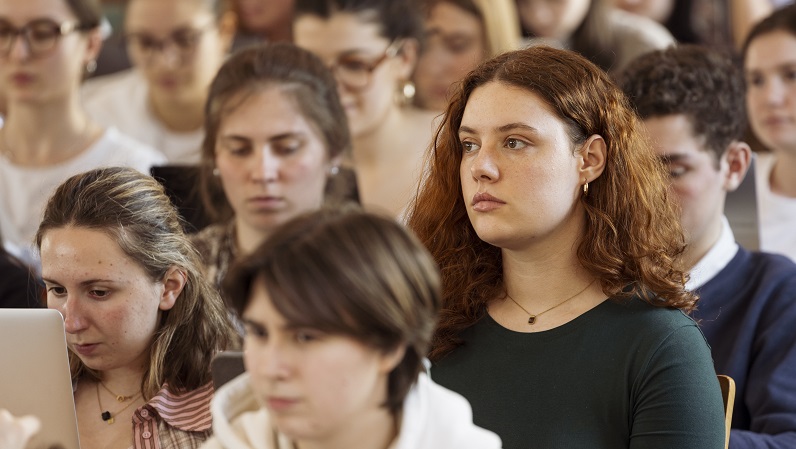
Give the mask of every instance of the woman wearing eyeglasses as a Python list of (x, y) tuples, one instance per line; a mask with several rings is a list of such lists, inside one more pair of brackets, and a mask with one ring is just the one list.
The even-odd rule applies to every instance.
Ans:
[(294, 18), (294, 43), (318, 55), (332, 70), (336, 77), (341, 100), (346, 111), (353, 140), (353, 161), (362, 204), (396, 216), (400, 215), (414, 194), (422, 165), (423, 153), (430, 143), (434, 113), (419, 110), (407, 104), (411, 86), (408, 81), (416, 63), (423, 26), (420, 10), (409, 0), (297, 0)]
[(219, 68), (230, 45), (235, 31), (234, 14), (225, 10), (223, 0), (130, 0), (125, 13), (125, 36), (133, 69), (88, 81), (83, 90), (85, 106), (91, 115), (101, 123), (114, 126), (163, 152), (172, 164), (191, 164), (199, 162), (204, 120), (203, 110), (209, 84)]
[(0, 90), (5, 101), (5, 122), (0, 132), (0, 229), (5, 247), (27, 262), (36, 265), (33, 246), (33, 237), (47, 198), (55, 187), (69, 176), (93, 167), (121, 165), (148, 172), (150, 166), (165, 162), (163, 155), (112, 128), (104, 128), (91, 120), (81, 107), (79, 99), (79, 86), (85, 72), (91, 70), (101, 45), (98, 27), (101, 15), (99, 5), (93, 0), (0, 1)]

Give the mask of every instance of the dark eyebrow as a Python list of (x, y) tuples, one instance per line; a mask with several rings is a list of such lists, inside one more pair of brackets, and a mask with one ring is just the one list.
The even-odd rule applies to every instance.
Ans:
[[(505, 132), (519, 129), (532, 132), (533, 133), (538, 133), (538, 129), (529, 125), (523, 123), (517, 122), (513, 122), (496, 128), (497, 131), (501, 132)], [(459, 133), (467, 133), (474, 134), (477, 132), (475, 130), (469, 127), (465, 126), (460, 126)]]
[[(285, 133), (278, 134), (269, 138), (269, 141), (275, 141), (292, 138), (303, 138), (306, 134), (302, 132), (287, 132)], [(222, 135), (220, 138), (223, 140), (232, 140), (242, 142), (249, 142), (252, 140), (250, 137), (234, 134), (227, 135)]]
[(662, 155), (658, 157), (660, 161), (666, 164), (667, 163), (679, 162), (685, 160), (689, 159), (689, 155), (676, 153), (674, 154)]
[(506, 125), (501, 126), (497, 128), (498, 131), (505, 132), (517, 129), (528, 131), (535, 133), (538, 133), (538, 129), (529, 125), (522, 123), (518, 122), (514, 122)]
[[(108, 279), (91, 279), (80, 282), (80, 286), (85, 286), (90, 285), (95, 283), (99, 283), (103, 282), (108, 283), (115, 283), (115, 281)], [(44, 282), (57, 285), (62, 285), (58, 282), (50, 279), (45, 278), (41, 278)]]
[(258, 330), (263, 330), (266, 328), (262, 324), (242, 316), (241, 320), (244, 325), (252, 328)]

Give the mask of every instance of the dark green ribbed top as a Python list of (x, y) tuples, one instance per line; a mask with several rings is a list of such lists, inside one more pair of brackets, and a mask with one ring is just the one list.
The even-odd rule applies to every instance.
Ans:
[(723, 404), (708, 345), (694, 321), (678, 310), (654, 307), (638, 298), (620, 301), (608, 300), (572, 321), (554, 329), (537, 333), (519, 333), (504, 328), (487, 315), (463, 334), (465, 345), (434, 364), (430, 373), (436, 382), (465, 396), (472, 405), (475, 424), (499, 433), (506, 449), (604, 448), (673, 449), (722, 449), (724, 445)]

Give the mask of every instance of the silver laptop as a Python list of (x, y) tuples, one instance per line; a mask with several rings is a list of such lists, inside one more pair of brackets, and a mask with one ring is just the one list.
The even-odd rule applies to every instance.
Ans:
[(79, 449), (79, 443), (73, 393), (69, 369), (63, 319), (58, 311), (46, 309), (0, 309), (0, 408), (9, 410), (14, 416), (35, 415), (41, 422), (41, 428), (38, 434), (27, 447), (50, 447), (58, 445), (66, 449)]

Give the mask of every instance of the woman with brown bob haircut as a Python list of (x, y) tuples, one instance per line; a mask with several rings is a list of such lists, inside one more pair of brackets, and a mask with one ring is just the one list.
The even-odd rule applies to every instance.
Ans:
[(475, 423), (500, 434), (505, 448), (527, 447), (529, 440), (537, 447), (646, 448), (670, 447), (721, 448), (724, 442), (723, 407), (707, 344), (696, 324), (682, 312), (693, 308), (696, 298), (684, 289), (685, 274), (673, 264), (683, 248), (683, 236), (666, 191), (665, 176), (623, 94), (601, 69), (575, 53), (541, 46), (497, 56), (468, 75), (450, 102), (430, 156), (428, 171), (408, 221), (440, 266), (443, 284), (443, 312), (431, 346), (432, 375), (438, 383), (464, 395), (472, 403)]
[(216, 352), (226, 349), (234, 335), (222, 302), (215, 289), (200, 274), (198, 254), (183, 232), (182, 222), (160, 184), (151, 177), (128, 168), (107, 168), (93, 170), (71, 177), (59, 186), (48, 203), (35, 239), (41, 253), (43, 279), (47, 289), (47, 306), (63, 314), (73, 383), (80, 440), (82, 449), (128, 447), (196, 448), (209, 436), (211, 425), (209, 405), (214, 393), (209, 364)]
[(494, 433), (472, 426), (470, 407), (462, 397), (433, 383), (423, 371), (423, 361), (436, 323), (440, 302), (439, 273), (430, 255), (408, 231), (392, 219), (349, 209), (335, 210), (326, 209), (300, 216), (280, 227), (260, 248), (237, 263), (224, 282), (227, 297), (245, 323), (244, 360), (247, 372), (222, 387), (213, 403), (214, 437), (206, 448), (246, 449), (313, 448), (363, 448), (420, 449), (457, 448), (488, 449), (500, 447), (500, 441)]

